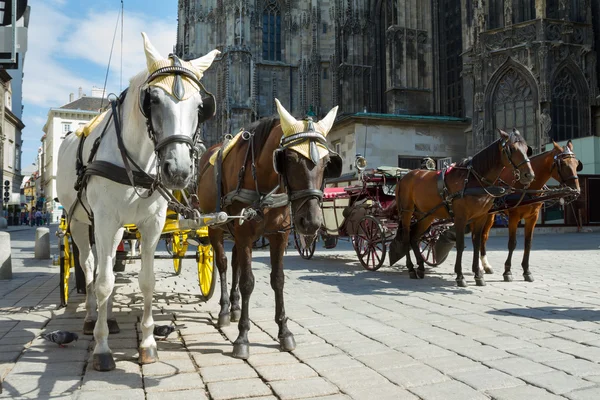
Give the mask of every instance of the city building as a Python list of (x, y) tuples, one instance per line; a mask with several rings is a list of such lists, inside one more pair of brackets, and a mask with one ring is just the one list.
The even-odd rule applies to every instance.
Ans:
[(38, 163), (40, 169), (39, 185), (35, 186), (39, 193), (37, 203), (44, 210), (51, 213), (51, 222), (58, 222), (62, 213), (62, 206), (54, 200), (57, 196), (56, 191), (56, 175), (58, 152), (61, 143), (67, 133), (76, 131), (80, 126), (84, 125), (100, 112), (101, 108), (108, 105), (102, 89), (93, 88), (91, 96), (86, 96), (79, 87), (78, 99), (74, 99), (74, 93), (70, 94), (69, 103), (57, 108), (51, 108), (48, 113), (47, 121), (43, 128), (44, 134), (41, 139), (42, 145), (40, 149)]

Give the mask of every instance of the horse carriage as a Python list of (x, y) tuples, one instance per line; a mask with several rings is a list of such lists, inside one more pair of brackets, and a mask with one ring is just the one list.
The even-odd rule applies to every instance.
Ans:
[[(168, 255), (155, 254), (153, 259), (171, 259), (173, 263), (174, 275), (181, 275), (183, 259), (194, 259), (196, 266), (200, 293), (198, 297), (200, 301), (207, 301), (213, 296), (218, 272), (214, 266), (214, 258), (213, 249), (208, 239), (208, 227), (182, 229), (179, 225), (180, 215), (174, 211), (169, 209), (167, 213), (167, 218), (160, 237), (165, 243)], [(68, 302), (71, 271), (73, 268), (75, 275), (75, 281), (77, 293), (86, 293), (85, 277), (79, 261), (79, 252), (67, 228), (66, 216), (62, 215), (57, 232), (59, 238), (60, 294), (61, 306), (66, 306)], [(135, 224), (125, 224), (123, 238), (117, 250), (114, 262), (113, 272), (124, 272), (126, 262), (141, 259), (140, 255), (136, 255), (134, 241), (141, 241), (141, 236)], [(196, 247), (196, 251), (192, 254), (188, 254), (189, 245)], [(130, 252), (125, 251), (124, 244), (127, 240), (130, 244)], [(181, 199), (180, 193), (176, 191), (175, 197)]]

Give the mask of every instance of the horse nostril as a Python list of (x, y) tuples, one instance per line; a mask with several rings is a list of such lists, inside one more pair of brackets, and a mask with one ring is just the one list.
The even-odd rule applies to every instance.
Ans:
[(167, 176), (171, 176), (172, 174), (172, 170), (171, 172), (172, 166), (171, 162), (167, 161), (166, 160), (163, 166), (164, 171)]

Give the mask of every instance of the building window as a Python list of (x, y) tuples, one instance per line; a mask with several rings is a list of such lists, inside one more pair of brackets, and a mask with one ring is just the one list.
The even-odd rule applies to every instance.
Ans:
[(71, 123), (64, 123), (62, 124), (63, 128), (63, 133), (65, 133), (65, 134), (69, 132), (70, 130), (71, 132)]
[[(494, 127), (502, 129), (506, 131), (515, 128), (524, 136), (529, 145), (537, 149), (538, 147), (536, 131), (536, 100), (530, 86), (523, 76), (514, 69), (509, 69), (500, 80), (497, 85), (493, 97), (493, 109)], [(489, 145), (496, 137), (494, 132), (492, 137), (485, 141), (484, 145)]]
[(327, 23), (323, 23), (322, 28), (323, 29), (322, 32), (324, 34), (328, 33), (327, 32)]
[(569, 19), (574, 22), (584, 23), (586, 19), (586, 13), (585, 0), (571, 0), (570, 4), (569, 15)]
[(15, 169), (16, 171), (20, 171), (21, 169), (21, 150), (20, 146), (16, 146), (15, 151)]
[(402, 168), (413, 169), (420, 169), (421, 165), (421, 161), (422, 157), (412, 157), (400, 156), (399, 154), (398, 159), (398, 167)]
[(552, 92), (552, 129), (550, 132), (551, 137), (556, 141), (560, 141), (577, 138), (583, 136), (580, 127), (580, 104), (577, 91), (569, 71), (563, 69), (557, 76), (554, 81)]
[[(489, 2), (489, 11), (487, 16), (488, 18), (487, 25), (488, 29), (494, 29), (499, 28), (504, 26), (504, 4), (505, 0), (491, 0)], [(507, 1), (513, 1), (511, 0), (506, 0)]]
[(337, 154), (341, 154), (341, 142), (342, 141), (338, 140), (332, 143), (334, 150)]
[(268, 1), (263, 12), (263, 60), (281, 61), (281, 13), (277, 0), (268, 0)]
[(442, 113), (446, 115), (459, 117), (463, 117), (463, 104), (462, 81), (461, 75), (462, 69), (462, 37), (461, 8), (459, 0), (440, 2), (439, 24), (441, 33), (440, 38), (440, 78), (441, 82), (440, 86), (442, 102)]
[(536, 19), (535, 0), (513, 0), (513, 23), (518, 23), (532, 20)]
[(323, 68), (323, 79), (328, 79), (328, 68)]

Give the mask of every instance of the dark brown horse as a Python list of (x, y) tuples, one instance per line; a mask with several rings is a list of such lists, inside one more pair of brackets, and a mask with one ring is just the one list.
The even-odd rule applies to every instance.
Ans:
[[(515, 178), (525, 185), (534, 180), (534, 174), (527, 156), (531, 151), (524, 139), (516, 130), (509, 134), (500, 130), (500, 138), (477, 154), (471, 159), (467, 159), (457, 164), (443, 176), (444, 171), (413, 170), (401, 179), (396, 188), (396, 199), (402, 227), (401, 235), (404, 249), (408, 250), (409, 244), (415, 254), (419, 267), (416, 273), (407, 251), (407, 265), (411, 278), (424, 278), (424, 261), (418, 246), (419, 239), (427, 230), (435, 219), (453, 219), (456, 232), (457, 257), (455, 267), (457, 285), (462, 287), (467, 286), (462, 271), (462, 255), (464, 247), (464, 235), (467, 224), (471, 223), (474, 251), (473, 270), (478, 287), (486, 284), (479, 267), (479, 250), (482, 230), (487, 220), (489, 210), (492, 206), (494, 198), (485, 188), (494, 185), (505, 166), (514, 172)], [(414, 214), (417, 222), (410, 225)]]
[[(257, 213), (255, 217), (242, 223), (237, 221), (231, 222), (221, 229), (209, 228), (210, 241), (214, 248), (221, 286), (219, 325), (224, 326), (239, 319), (239, 337), (234, 341), (233, 357), (245, 359), (249, 358), (249, 346), (248, 333), (250, 326), (249, 311), (250, 297), (254, 287), (254, 278), (251, 267), (253, 242), (263, 235), (270, 243), (271, 269), (271, 286), (275, 293), (275, 320), (279, 327), (278, 337), (282, 351), (292, 351), (295, 347), (295, 340), (287, 325), (283, 294), (284, 283), (283, 258), (291, 225), (300, 233), (306, 235), (315, 235), (322, 224), (322, 212), (320, 207), (324, 178), (339, 176), (341, 172), (341, 158), (327, 148), (325, 137), (333, 124), (337, 111), (337, 106), (322, 120), (317, 123), (307, 120), (296, 120), (276, 101), (281, 120), (271, 119), (261, 120), (248, 126), (222, 163), (222, 183), (219, 191), (215, 177), (215, 167), (208, 162), (219, 146), (210, 148), (200, 161), (199, 193), (200, 207), (203, 212), (211, 212), (217, 209), (217, 201), (229, 215), (238, 215), (250, 209)], [(232, 235), (235, 243), (232, 252), (232, 265), (233, 275), (230, 299), (227, 295), (227, 260), (223, 244), (225, 231)], [(240, 291), (242, 303), (240, 309)]]
[[(582, 170), (583, 164), (575, 157), (572, 144), (570, 140), (564, 148), (554, 142), (554, 148), (531, 158), (531, 165), (535, 173), (535, 179), (527, 189), (540, 191), (551, 177), (561, 184), (574, 189), (574, 197), (579, 194), (580, 189), (577, 172)], [(534, 280), (529, 268), (529, 259), (533, 234), (543, 202), (539, 202), (506, 210), (509, 220), (509, 236), (508, 247), (509, 253), (505, 265), (504, 280), (508, 282), (512, 281), (511, 264), (512, 255), (517, 243), (516, 235), (519, 222), (523, 219), (525, 220), (525, 243), (522, 263), (524, 280), (530, 282)], [(490, 230), (494, 221), (495, 214), (490, 214), (483, 230), (481, 248), (481, 263), (486, 273), (490, 274), (494, 272), (487, 259), (485, 246), (488, 239)], [(509, 171), (504, 170), (500, 178), (506, 181), (512, 178)], [(514, 188), (524, 188), (520, 183), (515, 183)]]

